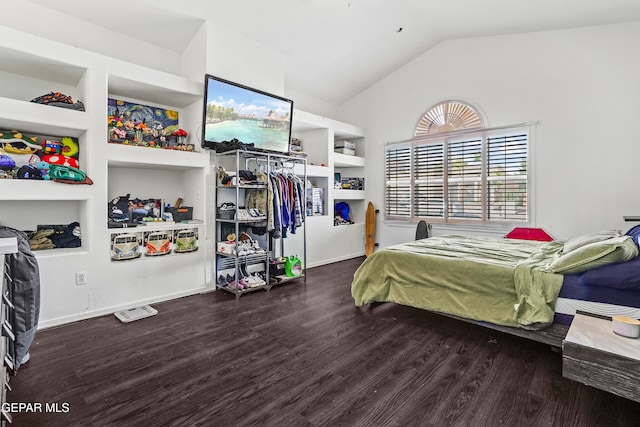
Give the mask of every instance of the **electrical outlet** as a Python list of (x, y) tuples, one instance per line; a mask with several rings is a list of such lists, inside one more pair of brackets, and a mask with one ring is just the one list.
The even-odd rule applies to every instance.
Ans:
[(87, 280), (86, 272), (82, 271), (80, 272), (76, 272), (76, 285), (85, 285)]

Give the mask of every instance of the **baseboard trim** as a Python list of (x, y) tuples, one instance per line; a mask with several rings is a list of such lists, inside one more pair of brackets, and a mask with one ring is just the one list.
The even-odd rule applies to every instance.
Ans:
[[(112, 314), (118, 311), (131, 309), (139, 306), (152, 304), (192, 295), (212, 292), (216, 291), (215, 287), (206, 286), (196, 288), (179, 292), (141, 300), (120, 305), (107, 307), (96, 310), (88, 311), (58, 318), (42, 321), (38, 324), (38, 330), (42, 330), (101, 316)], [(308, 264), (306, 268), (311, 268), (364, 256), (365, 252), (359, 252)]]
[(339, 257), (328, 259), (323, 260), (318, 262), (312, 263), (307, 264), (306, 268), (311, 268), (325, 265), (346, 260), (355, 258), (366, 255), (364, 251), (352, 254), (344, 255)]
[(121, 305), (108, 307), (57, 318), (39, 322), (38, 330), (42, 330), (71, 323), (115, 313), (116, 311), (126, 310), (140, 306), (162, 302), (183, 297), (202, 293), (210, 289), (206, 286), (193, 289), (136, 301)]

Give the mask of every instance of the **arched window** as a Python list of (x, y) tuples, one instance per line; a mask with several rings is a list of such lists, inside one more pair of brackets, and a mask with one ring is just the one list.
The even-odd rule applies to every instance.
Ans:
[(478, 112), (470, 105), (461, 101), (455, 101), (451, 100), (439, 103), (429, 109), (421, 118), (418, 123), (414, 135), (419, 136), (434, 134), (464, 129), (481, 128), (485, 127), (484, 121)]
[(525, 223), (529, 221), (529, 136), (530, 132), (529, 125), (508, 126), (497, 128), (486, 128), (484, 119), (474, 107), (462, 101), (446, 101), (434, 105), (421, 117), (415, 130), (415, 137), (405, 142), (388, 144), (385, 151), (386, 199), (385, 214), (387, 220), (416, 222), (422, 219), (435, 223), (449, 223), (485, 224), (494, 222)]

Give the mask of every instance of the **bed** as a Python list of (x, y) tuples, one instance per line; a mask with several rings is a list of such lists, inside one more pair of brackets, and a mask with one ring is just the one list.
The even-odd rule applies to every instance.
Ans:
[(625, 234), (615, 231), (605, 231), (578, 236), (565, 242), (546, 242), (474, 236), (450, 235), (432, 237), (389, 247), (376, 252), (366, 259), (354, 274), (351, 290), (356, 306), (382, 302), (391, 302), (440, 313), (560, 347), (573, 315), (579, 310), (607, 316), (618, 314), (640, 317), (640, 263), (637, 240), (640, 231), (635, 228)]

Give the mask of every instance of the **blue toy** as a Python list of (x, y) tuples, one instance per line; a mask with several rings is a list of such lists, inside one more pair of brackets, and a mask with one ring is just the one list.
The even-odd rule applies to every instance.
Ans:
[(49, 163), (48, 163), (44, 161), (41, 161), (37, 163), (36, 167), (40, 170), (41, 176), (43, 180), (49, 180), (51, 179), (49, 173), (50, 167)]
[(14, 160), (9, 156), (4, 154), (0, 154), (0, 169), (3, 170), (8, 171), (13, 170), (16, 166), (16, 164)]

